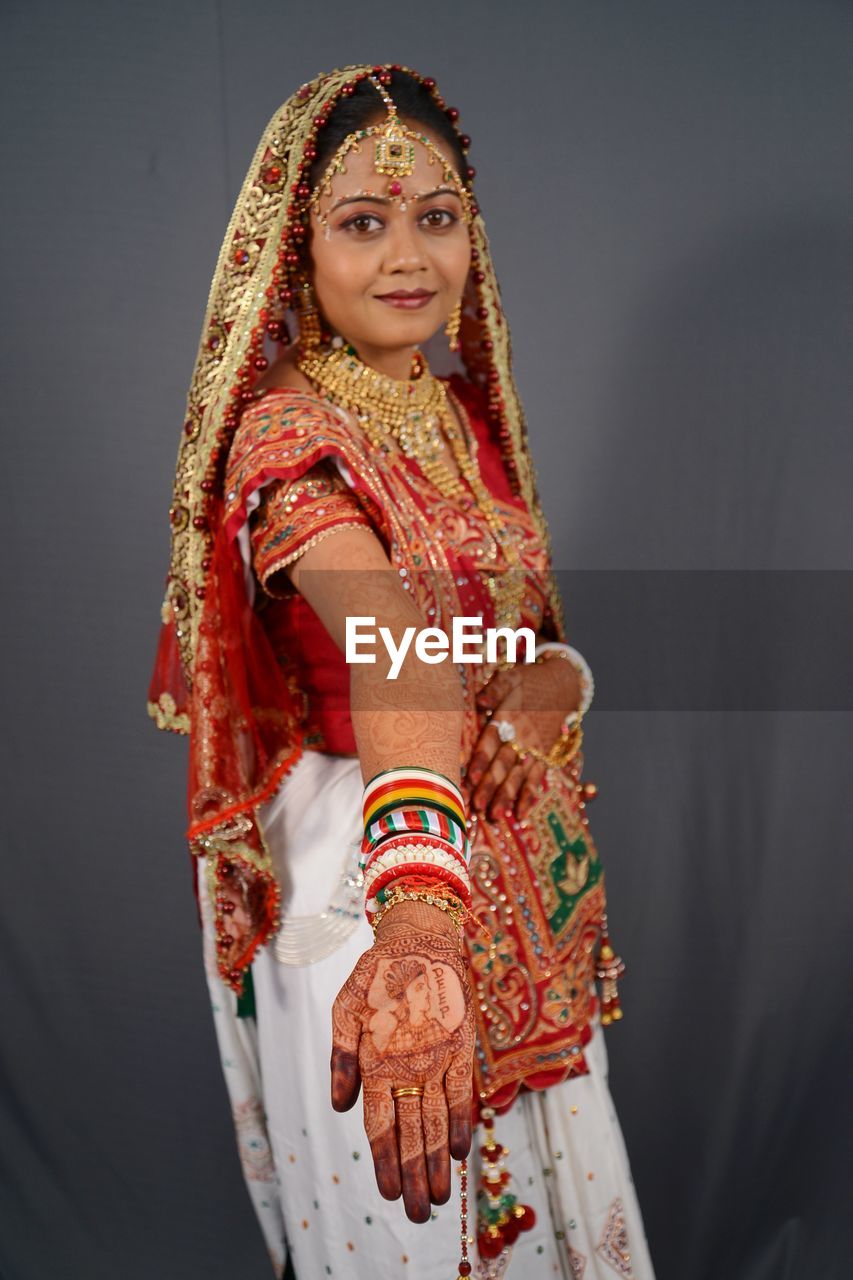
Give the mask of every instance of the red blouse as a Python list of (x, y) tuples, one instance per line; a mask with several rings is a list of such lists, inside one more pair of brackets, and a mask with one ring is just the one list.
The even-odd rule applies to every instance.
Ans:
[[(305, 747), (342, 755), (357, 754), (349, 707), (349, 670), (343, 655), (310, 605), (293, 587), (283, 569), (309, 548), (343, 527), (368, 527), (382, 537), (381, 519), (369, 496), (349, 486), (332, 457), (324, 458), (295, 480), (273, 480), (262, 489), (260, 503), (249, 520), (253, 568), (262, 590), (255, 604), (283, 671), (305, 695)], [(464, 406), (478, 445), (478, 466), (484, 483), (493, 497), (524, 510), (522, 501), (512, 495), (497, 445), (492, 439), (474, 387), (456, 374), (448, 382)], [(458, 516), (470, 524), (485, 522), (481, 512), (467, 499), (461, 501)], [(541, 624), (542, 599), (536, 594), (526, 602), (533, 616), (523, 620), (537, 632)], [(289, 389), (271, 388), (263, 399), (264, 404)]]

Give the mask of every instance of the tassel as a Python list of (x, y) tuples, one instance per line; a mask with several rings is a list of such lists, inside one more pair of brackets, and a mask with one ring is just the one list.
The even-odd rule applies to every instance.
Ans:
[(460, 1239), (460, 1261), (458, 1267), (458, 1275), (457, 1280), (466, 1280), (472, 1273), (472, 1265), (468, 1257), (468, 1159), (462, 1161), (459, 1170), (461, 1182)]
[(507, 1190), (512, 1176), (505, 1167), (505, 1159), (509, 1151), (494, 1139), (494, 1110), (485, 1107), (480, 1113), (486, 1140), (480, 1149), (482, 1160), (480, 1187), (477, 1200), (477, 1242), (480, 1259), (485, 1263), (484, 1277), (502, 1274), (504, 1267), (499, 1265), (499, 1260), (505, 1264), (509, 1256), (502, 1257), (514, 1244), (521, 1232), (531, 1229), (535, 1225), (536, 1215), (530, 1206), (520, 1204), (517, 1197)]
[(596, 969), (596, 976), (601, 984), (601, 1025), (606, 1026), (623, 1018), (617, 984), (617, 979), (625, 973), (626, 967), (625, 962), (614, 952), (608, 933), (606, 913), (602, 918), (602, 931), (601, 942)]

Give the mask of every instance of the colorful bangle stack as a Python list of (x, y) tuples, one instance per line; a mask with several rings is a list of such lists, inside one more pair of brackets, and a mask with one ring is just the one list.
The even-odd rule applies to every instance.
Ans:
[(404, 767), (382, 771), (365, 786), (363, 804), (364, 826), (360, 865), (365, 877), (365, 910), (370, 920), (386, 906), (399, 880), (415, 875), (436, 886), (442, 886), (466, 908), (471, 906), (470, 881), (467, 868), (470, 851), (464, 802), (460, 789), (449, 779), (438, 772), (417, 767)]

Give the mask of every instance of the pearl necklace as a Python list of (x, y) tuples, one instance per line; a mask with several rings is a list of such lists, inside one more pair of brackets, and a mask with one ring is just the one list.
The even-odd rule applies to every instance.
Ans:
[[(297, 365), (316, 389), (336, 404), (354, 414), (374, 449), (387, 448), (387, 437), (390, 433), (406, 456), (414, 459), (425, 476), (447, 500), (458, 500), (466, 496), (466, 482), (510, 568), (499, 575), (489, 574), (487, 584), (494, 603), (497, 626), (517, 626), (518, 612), (525, 586), (519, 553), (493, 498), (481, 478), (476, 459), (476, 442), (472, 436), (470, 450), (458, 428), (444, 383), (432, 373), (420, 351), (413, 356), (411, 380), (399, 381), (382, 374), (361, 361), (350, 345), (326, 353), (308, 352), (301, 354)], [(460, 474), (456, 476), (441, 456), (442, 433), (448, 442)]]

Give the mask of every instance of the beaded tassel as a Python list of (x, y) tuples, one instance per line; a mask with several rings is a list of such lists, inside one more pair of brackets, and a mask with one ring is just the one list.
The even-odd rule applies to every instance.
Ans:
[(460, 1258), (457, 1280), (465, 1280), (472, 1274), (472, 1265), (468, 1257), (468, 1164), (467, 1159), (461, 1162), (459, 1170), (461, 1186), (460, 1195), (461, 1202), (460, 1215)]
[(511, 1176), (504, 1163), (509, 1150), (494, 1140), (494, 1111), (489, 1107), (480, 1111), (486, 1140), (479, 1150), (483, 1160), (479, 1195), (477, 1199), (477, 1241), (480, 1258), (486, 1265), (485, 1276), (502, 1274), (503, 1269), (498, 1260), (504, 1263), (508, 1260), (508, 1251), (514, 1244), (521, 1232), (531, 1229), (535, 1225), (536, 1215), (532, 1207), (518, 1203), (517, 1197), (507, 1190)]
[(609, 939), (606, 914), (602, 919), (602, 935), (595, 975), (601, 984), (601, 1025), (606, 1026), (623, 1018), (616, 980), (624, 974), (626, 967), (624, 962), (615, 952)]

